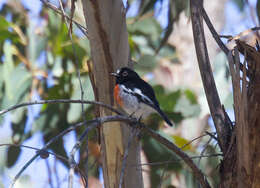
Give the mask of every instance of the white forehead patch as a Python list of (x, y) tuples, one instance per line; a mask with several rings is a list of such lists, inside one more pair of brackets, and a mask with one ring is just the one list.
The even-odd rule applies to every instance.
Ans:
[(118, 75), (120, 73), (120, 69), (119, 68), (116, 72)]

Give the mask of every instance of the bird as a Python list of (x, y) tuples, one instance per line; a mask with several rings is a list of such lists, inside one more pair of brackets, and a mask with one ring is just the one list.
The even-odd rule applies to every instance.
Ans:
[(164, 120), (169, 126), (173, 126), (173, 124), (166, 115), (161, 109), (155, 95), (153, 88), (146, 82), (133, 70), (127, 67), (123, 67), (114, 72), (110, 74), (116, 78), (116, 83), (114, 87), (114, 98), (117, 104), (128, 114), (137, 118), (144, 118), (152, 113), (157, 112)]

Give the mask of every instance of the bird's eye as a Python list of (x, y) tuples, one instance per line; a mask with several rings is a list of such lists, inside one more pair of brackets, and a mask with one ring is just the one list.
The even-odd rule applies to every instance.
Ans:
[(121, 74), (125, 77), (128, 76), (128, 72), (126, 71), (125, 71)]

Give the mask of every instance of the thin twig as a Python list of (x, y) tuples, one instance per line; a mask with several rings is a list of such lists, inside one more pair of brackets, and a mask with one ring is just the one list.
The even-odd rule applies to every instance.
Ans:
[(187, 146), (191, 144), (193, 142), (205, 136), (207, 136), (207, 134), (202, 134), (204, 135), (201, 135), (191, 140), (182, 146), (181, 149), (183, 149)]
[[(64, 14), (64, 16), (75, 24), (76, 24), (76, 25), (84, 35), (88, 38), (88, 32), (87, 28), (82, 25), (76, 21), (72, 19), (71, 21), (71, 19), (68, 15)], [(40, 0), (43, 4), (57, 13), (61, 15), (62, 15), (62, 13), (59, 8), (58, 8), (54, 5), (51, 3), (44, 0)]]
[(70, 188), (74, 187), (73, 186), (74, 170), (76, 165), (76, 163), (74, 159), (74, 156), (76, 152), (80, 146), (80, 142), (78, 140), (77, 142), (74, 146), (70, 153), (69, 158), (69, 168), (70, 166), (69, 170), (68, 187)]
[[(76, 165), (76, 163), (74, 159), (76, 157), (74, 157), (77, 151), (79, 150), (83, 140), (88, 134), (88, 132), (93, 128), (90, 126), (89, 125), (77, 141), (75, 145), (73, 147), (70, 153), (69, 158), (69, 164), (70, 168), (69, 173), (69, 185), (68, 183), (69, 188), (72, 188), (73, 186), (73, 182), (74, 172)], [(86, 181), (86, 187), (88, 186)], [(85, 157), (88, 158), (88, 157), (89, 156)], [(86, 177), (88, 177), (87, 174)], [(88, 172), (87, 170), (86, 172)], [(88, 156), (88, 153), (87, 154)]]
[[(132, 165), (135, 166), (144, 166), (148, 165), (150, 166), (163, 165), (168, 164), (175, 163), (183, 161), (183, 159), (176, 159), (178, 160), (163, 161), (159, 162), (143, 163), (142, 163), (138, 165)], [(194, 160), (195, 159), (204, 158), (215, 157), (224, 156), (220, 153), (216, 153), (216, 154), (207, 155), (191, 156), (190, 158)]]
[[(201, 155), (199, 156), (203, 156), (208, 146), (212, 140), (214, 138), (210, 137), (208, 141), (205, 143), (203, 147), (204, 147), (200, 154)], [(200, 165), (201, 157), (200, 157), (198, 163), (198, 167)]]
[[(226, 46), (221, 40), (220, 37), (215, 29), (208, 16), (203, 6), (203, 4), (201, 0), (198, 1), (200, 1), (199, 3), (195, 3), (197, 7), (201, 10), (201, 15), (203, 16), (204, 20), (208, 27), (213, 37), (222, 51), (227, 55), (228, 55), (229, 50)], [(191, 0), (193, 1), (195, 0)]]
[[(173, 156), (171, 156), (166, 162), (165, 164), (167, 164), (166, 168), (165, 166), (160, 177), (160, 182), (158, 186), (159, 187), (163, 186), (162, 185), (163, 180), (164, 178), (165, 172), (168, 167), (169, 164), (171, 164), (167, 162), (173, 161), (171, 160), (175, 157)], [(206, 134), (202, 134), (204, 135), (201, 135), (191, 140), (182, 146), (180, 149), (183, 149), (189, 145), (193, 142), (197, 140), (198, 139), (202, 138), (203, 137), (208, 135)]]
[(118, 114), (122, 115), (123, 113), (118, 110), (114, 108), (109, 105), (105, 104), (101, 102), (95, 101), (80, 100), (62, 99), (54, 99), (52, 100), (42, 100), (27, 102), (19, 104), (12, 106), (7, 109), (2, 110), (0, 111), (0, 115), (4, 114), (8, 112), (16, 109), (19, 108), (32, 105), (43, 104), (49, 104), (66, 103), (79, 103), (97, 105), (108, 109)]
[(229, 126), (226, 126), (225, 117), (220, 100), (216, 86), (211, 67), (207, 49), (202, 20), (201, 13), (201, 3), (196, 0), (191, 0), (190, 3), (191, 16), (195, 47), (201, 76), (209, 107), (214, 124), (217, 132), (218, 138), (218, 143), (223, 153), (227, 150), (229, 138), (231, 131)]
[[(66, 129), (53, 138), (45, 144), (45, 146), (40, 150), (46, 151), (46, 150), (50, 145), (69, 132), (76, 129), (77, 128), (82, 126), (86, 124), (86, 122), (81, 122), (77, 124)], [(39, 156), (40, 156), (41, 152), (37, 152), (22, 168), (17, 174), (13, 180), (10, 186), (12, 188), (18, 179), (27, 167)]]
[(211, 132), (206, 131), (206, 134), (210, 136), (210, 137), (214, 139), (218, 142), (218, 138), (214, 135), (216, 134), (209, 133)]
[(50, 186), (50, 188), (54, 188), (51, 173), (52, 175), (50, 165), (48, 160), (45, 160), (46, 168), (47, 166), (48, 176), (48, 182)]
[[(0, 143), (0, 147), (5, 146), (20, 147), (26, 148), (29, 149), (36, 150), (40, 155), (40, 151), (41, 151), (43, 150), (35, 147), (33, 147), (20, 144), (16, 144), (2, 143), (1, 145)], [(48, 154), (48, 155), (52, 155), (59, 159), (65, 161), (63, 162), (68, 162), (68, 159), (58, 154), (54, 153), (50, 151), (45, 150), (44, 152)]]
[(138, 135), (140, 132), (141, 131), (135, 128), (132, 128), (132, 132), (131, 130), (130, 133), (128, 143), (126, 149), (125, 149), (123, 158), (121, 171), (120, 175), (119, 188), (121, 188), (123, 183), (124, 174), (126, 166), (126, 163), (130, 147), (131, 147), (131, 144), (135, 137), (138, 136)]
[[(65, 13), (62, 2), (63, 1), (59, 0), (60, 6), (62, 11), (62, 15), (65, 19), (65, 21), (68, 31), (69, 36), (71, 41), (74, 58), (76, 61), (77, 75), (79, 82), (81, 94), (81, 100), (85, 99), (84, 98), (84, 91), (82, 86), (82, 82), (80, 77), (79, 62), (78, 58), (72, 37), (72, 29), (66, 18)], [(70, 167), (69, 184), (69, 188), (73, 188), (73, 180), (70, 179), (73, 178), (74, 170), (75, 166), (73, 162), (75, 160), (71, 161), (70, 159), (71, 164)], [(86, 135), (86, 151), (87, 155), (86, 159), (86, 163), (88, 163), (88, 135)], [(82, 102), (81, 105), (82, 117), (85, 122), (86, 118), (84, 114), (84, 105)], [(86, 182), (87, 186), (85, 187), (88, 187), (88, 165), (86, 165)], [(70, 157), (74, 157), (73, 153), (74, 149), (73, 151), (72, 149)], [(72, 11), (72, 15), (70, 19), (71, 20), (72, 20), (74, 11)], [(75, 2), (72, 1), (72, 7)]]
[(57, 170), (57, 159), (54, 159), (54, 175), (56, 180), (56, 184), (57, 188), (60, 188), (60, 183), (59, 176)]
[(167, 139), (163, 137), (162, 136), (146, 126), (143, 125), (145, 130), (144, 131), (160, 143), (162, 144), (177, 155), (184, 160), (184, 161), (192, 170), (194, 175), (198, 180), (203, 188), (210, 188), (209, 182), (207, 180), (205, 176), (202, 171), (198, 168), (189, 156), (178, 147)]

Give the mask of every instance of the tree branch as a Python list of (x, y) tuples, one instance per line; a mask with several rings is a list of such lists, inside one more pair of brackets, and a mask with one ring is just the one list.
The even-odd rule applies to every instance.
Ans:
[(201, 14), (197, 0), (191, 0), (190, 3), (191, 16), (193, 32), (194, 40), (195, 47), (202, 80), (207, 99), (210, 110), (213, 120), (217, 132), (218, 138), (218, 144), (224, 154), (228, 146), (230, 132), (231, 132), (229, 126), (226, 126), (225, 117), (224, 111), (223, 111), (219, 97), (216, 87), (212, 71), (208, 55), (206, 43), (205, 39), (203, 26)]
[[(202, 172), (195, 164), (189, 156), (174, 144), (165, 138), (163, 137), (158, 133), (154, 131), (136, 119), (128, 116), (117, 115), (113, 116), (110, 116), (100, 117), (90, 121), (82, 122), (70, 127), (59, 134), (46, 143), (44, 147), (40, 150), (45, 150), (53, 143), (58, 139), (66, 134), (71, 131), (75, 129), (84, 125), (87, 125), (87, 130), (84, 131), (87, 132), (107, 122), (119, 121), (123, 121), (124, 122), (129, 123), (129, 125), (136, 125), (138, 124), (140, 126), (135, 126), (133, 127), (137, 128), (146, 133), (159, 142), (167, 148), (175, 153), (191, 168), (195, 176), (198, 180), (203, 188), (209, 188), (210, 186), (207, 180)], [(13, 187), (16, 181), (27, 167), (40, 155), (40, 152), (37, 152), (36, 155), (31, 158), (23, 167), (18, 173), (15, 177), (10, 187)], [(107, 124), (110, 125), (117, 125), (115, 124)]]
[(198, 180), (203, 188), (209, 188), (210, 186), (206, 178), (202, 172), (195, 164), (189, 156), (178, 147), (167, 139), (163, 137), (159, 134), (146, 126), (143, 123), (144, 131), (160, 143), (172, 151), (182, 159), (192, 170), (195, 176)]
[(201, 11), (201, 15), (203, 16), (204, 20), (208, 27), (213, 37), (220, 48), (227, 56), (229, 52), (229, 50), (226, 46), (221, 40), (220, 37), (215, 29), (208, 16), (203, 6), (203, 4), (201, 0), (198, 1), (201, 3), (196, 3), (196, 7), (197, 5), (198, 7)]
[(54, 99), (52, 100), (43, 100), (28, 102), (22, 103), (12, 106), (7, 109), (2, 110), (0, 111), (0, 115), (2, 115), (8, 112), (16, 109), (19, 108), (32, 105), (43, 104), (49, 104), (66, 103), (73, 103), (84, 104), (88, 104), (97, 105), (108, 109), (120, 115), (124, 114), (118, 110), (114, 108), (109, 105), (105, 104), (101, 102), (95, 101), (78, 100), (64, 99)]
[(63, 16), (67, 19), (73, 22), (80, 30), (88, 39), (89, 35), (88, 37), (88, 32), (87, 28), (82, 25), (76, 21), (72, 19), (67, 15), (64, 13), (63, 15), (63, 12), (61, 10), (51, 3), (46, 1), (47, 0), (40, 0), (45, 6), (51, 9), (58, 14)]
[[(183, 159), (179, 159), (175, 160), (161, 161), (158, 162), (144, 163), (142, 163), (137, 166), (145, 166), (147, 165), (152, 166), (163, 165), (168, 164), (175, 163), (183, 161)], [(204, 155), (194, 156), (190, 156), (190, 159), (194, 160), (196, 159), (205, 158), (216, 157), (220, 157), (224, 156), (220, 153), (214, 153), (216, 154)], [(135, 166), (137, 165), (132, 165)]]

